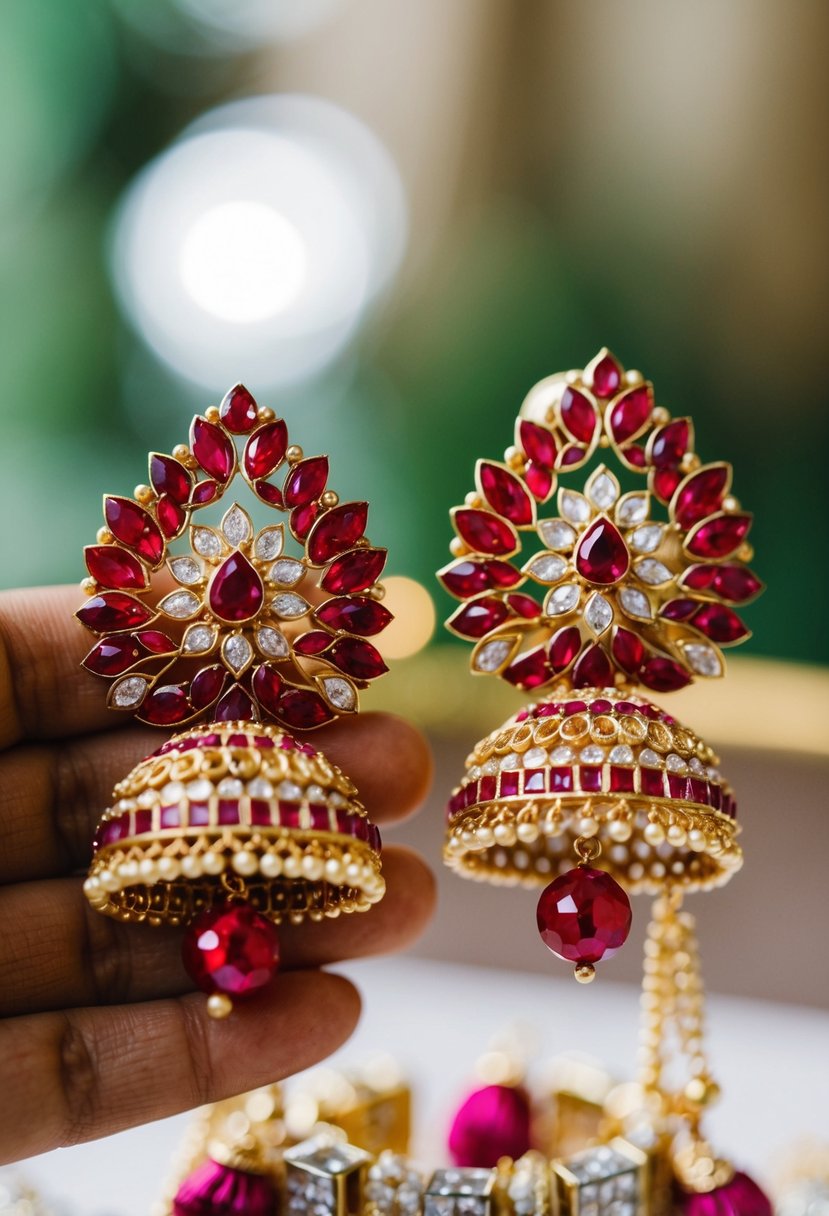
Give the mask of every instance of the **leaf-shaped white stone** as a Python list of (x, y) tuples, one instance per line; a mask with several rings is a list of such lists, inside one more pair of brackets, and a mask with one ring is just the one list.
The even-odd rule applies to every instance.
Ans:
[(608, 758), (610, 763), (626, 765), (634, 763), (634, 757), (632, 749), (627, 744), (621, 744), (616, 746), (611, 750)]
[(537, 556), (526, 566), (526, 572), (540, 583), (551, 584), (557, 581), (564, 575), (568, 568), (568, 562), (560, 556), (550, 553), (544, 553)]
[(182, 556), (170, 559), (168, 563), (170, 570), (177, 582), (186, 586), (198, 585), (202, 578), (202, 569), (199, 563), (191, 557)]
[(650, 748), (644, 748), (639, 755), (639, 762), (641, 766), (652, 768), (661, 768), (663, 765), (663, 759)]
[(671, 579), (672, 573), (664, 564), (653, 558), (645, 558), (635, 564), (634, 571), (639, 579), (649, 585), (656, 586), (664, 583)]
[(305, 572), (305, 568), (300, 561), (290, 558), (281, 558), (272, 565), (269, 572), (269, 576), (272, 581), (281, 586), (294, 586), (301, 580)]
[(619, 594), (619, 601), (623, 610), (627, 615), (637, 619), (647, 620), (652, 619), (652, 610), (650, 602), (646, 594), (634, 588), (623, 588)]
[(262, 626), (256, 632), (256, 641), (261, 651), (270, 658), (283, 658), (288, 656), (290, 652), (289, 643), (281, 631), (269, 626)]
[(222, 658), (233, 674), (239, 675), (248, 665), (253, 658), (253, 650), (247, 639), (241, 634), (232, 634), (226, 638), (222, 646)]
[(555, 589), (548, 595), (545, 605), (545, 610), (548, 615), (553, 616), (561, 615), (571, 611), (577, 606), (580, 596), (580, 588), (574, 584), (565, 584)]
[(309, 610), (309, 605), (303, 597), (293, 593), (284, 593), (275, 596), (271, 602), (271, 606), (277, 615), (285, 619), (297, 619), (305, 615)]
[(354, 709), (357, 703), (357, 693), (353, 685), (343, 677), (332, 676), (323, 678), (318, 682), (326, 698), (333, 707), (344, 712), (348, 712)]
[(616, 521), (620, 524), (627, 527), (633, 526), (642, 522), (647, 518), (649, 509), (649, 495), (645, 493), (634, 492), (627, 494), (620, 499), (616, 509)]
[(204, 557), (212, 560), (220, 557), (223, 551), (223, 543), (219, 535), (214, 529), (204, 526), (194, 526), (191, 530), (191, 543), (194, 551)]
[(158, 605), (160, 611), (171, 618), (179, 620), (186, 620), (195, 616), (201, 610), (201, 602), (198, 596), (189, 591), (176, 591), (164, 597)]
[(604, 466), (600, 466), (589, 479), (585, 488), (586, 495), (596, 508), (602, 511), (607, 511), (618, 499), (620, 492), (620, 487), (618, 481)]
[(267, 527), (258, 533), (254, 546), (254, 556), (261, 561), (272, 561), (282, 553), (284, 546), (284, 526), (280, 524)]
[(664, 525), (650, 523), (639, 526), (632, 533), (629, 538), (630, 547), (636, 552), (643, 553), (651, 553), (658, 548), (663, 536), (664, 530)]
[(473, 669), (485, 673), (494, 672), (507, 660), (511, 653), (514, 643), (514, 639), (502, 638), (496, 638), (487, 642), (476, 650), (473, 659)]
[(561, 519), (555, 518), (542, 521), (538, 524), (537, 531), (543, 543), (550, 549), (556, 551), (569, 551), (575, 543), (576, 537), (575, 531), (570, 524)]
[(581, 750), (579, 754), (579, 758), (583, 763), (590, 764), (600, 764), (603, 762), (605, 753), (603, 748), (595, 744), (591, 744)]
[(567, 489), (561, 489), (558, 495), (558, 508), (561, 515), (567, 520), (575, 524), (586, 523), (591, 515), (591, 506), (583, 494)]
[(596, 591), (589, 599), (584, 612), (584, 618), (590, 629), (599, 637), (609, 626), (613, 619), (613, 613), (612, 606), (605, 597)]
[(708, 677), (716, 677), (722, 675), (723, 667), (720, 657), (714, 648), (703, 643), (686, 643), (684, 647), (684, 655), (690, 667), (698, 674)]
[(184, 636), (182, 646), (183, 652), (189, 654), (203, 654), (211, 650), (214, 644), (217, 632), (214, 627), (198, 624), (189, 627)]
[(119, 680), (112, 686), (110, 694), (110, 703), (117, 708), (130, 709), (134, 708), (141, 704), (145, 697), (149, 686), (149, 681), (142, 676), (129, 676)]
[(249, 540), (253, 532), (251, 520), (247, 513), (238, 504), (234, 503), (223, 517), (221, 525), (222, 532), (230, 545), (235, 548)]

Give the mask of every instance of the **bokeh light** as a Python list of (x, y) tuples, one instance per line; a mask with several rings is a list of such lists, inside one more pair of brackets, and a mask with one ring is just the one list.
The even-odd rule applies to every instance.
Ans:
[(381, 641), (382, 653), (386, 659), (401, 659), (414, 655), (428, 644), (434, 633), (436, 622), (436, 611), (431, 597), (423, 585), (415, 580), (404, 576), (391, 576), (382, 580), (386, 592), (383, 604), (393, 613), (394, 619), (384, 630)]

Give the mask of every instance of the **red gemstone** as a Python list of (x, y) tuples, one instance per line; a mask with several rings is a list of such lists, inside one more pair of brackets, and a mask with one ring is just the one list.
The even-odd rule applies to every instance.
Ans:
[(264, 600), (264, 588), (260, 576), (244, 555), (237, 551), (226, 558), (214, 575), (209, 590), (209, 603), (212, 610), (221, 620), (228, 622), (241, 622), (251, 619), (260, 609)]
[(639, 434), (645, 427), (651, 415), (653, 404), (651, 387), (647, 384), (640, 384), (626, 391), (614, 405), (610, 413), (609, 424), (616, 443), (622, 445)]
[(186, 931), (182, 947), (183, 962), (188, 974), (197, 986), (207, 993), (223, 992), (235, 997), (244, 996), (266, 985), (276, 972), (279, 961), (279, 948), (277, 932), (273, 923), (261, 915), (247, 902), (234, 902), (209, 909), (196, 918)]
[(551, 678), (552, 673), (544, 647), (539, 646), (523, 655), (511, 663), (502, 673), (503, 677), (514, 686), (527, 690), (539, 687), (547, 682)]
[(680, 526), (687, 529), (705, 517), (719, 510), (730, 480), (730, 470), (725, 464), (715, 464), (704, 467), (687, 477), (677, 491), (672, 504), (672, 512)]
[(297, 638), (292, 645), (297, 653), (305, 655), (315, 655), (320, 653), (328, 647), (332, 640), (330, 634), (321, 630), (314, 630), (306, 633)]
[(481, 492), (489, 504), (497, 513), (518, 526), (531, 524), (533, 519), (533, 506), (531, 498), (519, 479), (507, 469), (497, 464), (481, 461), (478, 470)]
[(392, 613), (380, 603), (370, 597), (357, 596), (331, 599), (317, 609), (314, 614), (317, 620), (331, 629), (366, 636), (372, 636), (382, 631), (393, 618)]
[(569, 433), (573, 438), (581, 443), (589, 445), (592, 441), (598, 419), (596, 409), (587, 396), (576, 389), (568, 386), (563, 392), (560, 404), (560, 413), (562, 422)]
[(279, 699), (278, 712), (280, 719), (292, 728), (307, 729), (319, 726), (332, 720), (335, 716), (320, 696), (312, 691), (291, 688), (283, 692)]
[(575, 562), (578, 572), (588, 581), (602, 585), (608, 585), (616, 582), (626, 574), (630, 563), (630, 556), (624, 540), (617, 528), (607, 518), (601, 517), (593, 522), (584, 533), (578, 545), (575, 556)]
[(191, 706), (184, 688), (179, 685), (169, 685), (153, 689), (146, 698), (141, 706), (140, 717), (151, 724), (158, 725), (168, 725), (180, 722), (192, 714)]
[(457, 1167), (489, 1169), (495, 1167), (499, 1160), (505, 1156), (518, 1161), (531, 1147), (530, 1125), (531, 1115), (528, 1093), (520, 1086), (491, 1085), (473, 1092), (461, 1105), (454, 1117), (448, 1139), (448, 1147), (453, 1162)]
[(285, 420), (277, 419), (258, 429), (247, 441), (244, 452), (243, 463), (248, 476), (253, 480), (267, 477), (280, 465), (284, 458), (288, 443), (288, 435)]
[(658, 428), (654, 432), (650, 442), (650, 462), (656, 469), (674, 469), (679, 465), (688, 448), (690, 437), (690, 426), (688, 418), (680, 418)]
[(540, 464), (530, 463), (525, 470), (523, 476), (528, 489), (538, 501), (545, 501), (552, 491), (555, 481), (553, 472)]
[(273, 714), (278, 711), (278, 699), (283, 687), (283, 680), (275, 668), (267, 664), (263, 664), (257, 668), (254, 674), (252, 684), (253, 691), (259, 702), (269, 713)]
[(629, 899), (619, 884), (606, 872), (585, 866), (579, 866), (551, 882), (540, 895), (537, 911), (538, 928), (545, 945), (560, 958), (575, 964), (594, 964), (604, 958), (612, 957), (626, 941), (630, 929), (632, 916)]
[(485, 597), (461, 606), (447, 619), (447, 626), (464, 637), (473, 638), (481, 638), (502, 623), (510, 614), (504, 601), (490, 597)]
[(159, 564), (164, 552), (164, 540), (157, 524), (145, 510), (130, 499), (110, 496), (105, 498), (104, 511), (107, 526), (115, 538), (132, 549), (153, 567)]
[(568, 467), (576, 465), (583, 461), (587, 454), (586, 450), (577, 445), (573, 444), (563, 449), (558, 459), (558, 467)]
[(691, 620), (692, 624), (709, 638), (715, 642), (722, 644), (734, 643), (746, 638), (749, 632), (742, 620), (729, 608), (723, 605), (710, 603), (700, 607)]
[(279, 1208), (279, 1196), (271, 1176), (234, 1168), (208, 1158), (181, 1184), (174, 1198), (172, 1208), (173, 1216), (266, 1216), (273, 1216)]
[(721, 513), (697, 525), (688, 538), (685, 545), (687, 552), (694, 556), (709, 559), (729, 558), (740, 546), (751, 528), (752, 517), (747, 514), (737, 513), (733, 514)]
[(644, 658), (644, 646), (640, 638), (635, 634), (621, 627), (617, 627), (614, 633), (611, 649), (615, 660), (622, 669), (631, 674), (635, 674), (639, 669)]
[(142, 655), (132, 636), (118, 636), (100, 641), (89, 651), (81, 664), (92, 673), (103, 676), (112, 677), (122, 674)]
[(234, 469), (236, 456), (233, 443), (222, 428), (197, 415), (191, 426), (191, 445), (193, 454), (201, 467), (209, 476), (225, 484), (230, 478)]
[(586, 687), (599, 688), (610, 686), (613, 682), (613, 671), (609, 658), (602, 647), (594, 644), (587, 649), (577, 661), (573, 671), (572, 681), (574, 688), (582, 688)]
[(292, 467), (286, 478), (284, 486), (284, 499), (287, 507), (292, 508), (306, 505), (318, 499), (324, 491), (329, 471), (329, 464), (327, 456), (317, 456), (300, 461)]
[(549, 656), (553, 669), (557, 673), (563, 672), (575, 658), (581, 647), (581, 635), (578, 628), (573, 625), (559, 630), (552, 638), (549, 648)]
[(736, 1172), (729, 1182), (706, 1192), (681, 1192), (680, 1208), (683, 1216), (772, 1216), (773, 1208), (769, 1199), (757, 1184), (746, 1173)]
[(672, 497), (677, 487), (683, 479), (683, 475), (679, 471), (671, 469), (654, 470), (652, 484), (654, 492), (663, 503), (668, 503)]
[(212, 480), (206, 480), (199, 483), (194, 487), (191, 498), (191, 503), (196, 506), (203, 506), (214, 500), (218, 494), (218, 487), (216, 482)]
[(284, 499), (281, 489), (264, 480), (255, 481), (254, 489), (259, 497), (270, 505), (283, 509), (284, 507)]
[(660, 611), (660, 616), (666, 619), (676, 621), (682, 621), (688, 619), (699, 606), (699, 601), (685, 598), (680, 598), (669, 601), (665, 604)]
[(367, 522), (368, 502), (353, 502), (342, 504), (324, 513), (314, 525), (309, 536), (307, 545), (309, 558), (316, 565), (323, 565), (347, 549), (351, 549), (364, 534)]
[(373, 585), (379, 577), (385, 564), (387, 554), (385, 549), (359, 548), (336, 558), (327, 569), (321, 580), (322, 589), (336, 595), (347, 594), (364, 591)]
[(176, 643), (164, 633), (158, 630), (143, 630), (134, 635), (135, 640), (147, 650), (155, 654), (169, 654), (175, 652), (178, 648)]
[(521, 573), (509, 563), (495, 559), (474, 561), (463, 559), (449, 565), (439, 572), (438, 577), (442, 583), (451, 594), (460, 598), (467, 598), (486, 590), (498, 588), (506, 589), (517, 585), (522, 579)]
[(192, 477), (188, 470), (178, 461), (172, 457), (154, 452), (150, 457), (150, 482), (160, 496), (167, 495), (175, 502), (179, 504), (186, 503), (189, 499), (192, 483)]
[(305, 540), (314, 522), (320, 513), (320, 505), (316, 501), (303, 506), (296, 508), (291, 512), (290, 521), (290, 528), (295, 537), (300, 540)]
[(222, 421), (229, 431), (236, 433), (247, 433), (252, 429), (257, 420), (257, 406), (253, 397), (243, 385), (239, 384), (229, 390), (223, 399), (219, 407), (219, 411)]
[(253, 703), (250, 697), (238, 684), (234, 684), (218, 703), (213, 714), (213, 720), (218, 722), (223, 721), (249, 721), (255, 716)]
[(216, 700), (222, 692), (226, 682), (227, 673), (224, 667), (220, 665), (212, 665), (199, 671), (193, 679), (190, 688), (190, 700), (194, 708), (200, 710), (205, 708)]
[(92, 577), (104, 587), (119, 589), (144, 589), (147, 585), (146, 572), (136, 557), (115, 545), (86, 546), (84, 553), (87, 568)]
[(156, 504), (156, 518), (163, 533), (168, 539), (176, 537), (183, 529), (187, 520), (187, 513), (185, 509), (174, 501), (169, 495), (163, 495)]
[(507, 595), (506, 601), (509, 608), (512, 612), (528, 620), (535, 620), (541, 615), (542, 609), (540, 604), (531, 596), (521, 593)]
[(712, 564), (695, 566), (688, 569), (681, 579), (682, 585), (695, 590), (711, 590), (723, 598), (733, 603), (742, 604), (754, 598), (763, 588), (763, 584), (750, 569), (738, 563), (719, 565)]
[(530, 460), (547, 469), (554, 468), (557, 451), (555, 439), (551, 431), (541, 425), (522, 419), (519, 423), (519, 435), (520, 445)]
[(114, 591), (104, 593), (90, 598), (76, 613), (78, 620), (93, 632), (104, 633), (134, 629), (148, 622), (153, 614), (145, 604), (126, 594)]
[(509, 555), (518, 548), (518, 538), (511, 524), (490, 512), (472, 508), (460, 508), (455, 510), (453, 520), (456, 529), (461, 538), (473, 549), (481, 553), (493, 555)]
[(648, 687), (657, 691), (665, 692), (678, 690), (690, 683), (691, 677), (689, 673), (677, 663), (671, 660), (657, 656), (648, 660), (641, 669), (640, 674), (641, 682)]
[(598, 361), (592, 369), (591, 383), (593, 390), (599, 397), (606, 398), (612, 396), (619, 390), (621, 383), (621, 368), (612, 355), (608, 353)]
[(379, 652), (372, 644), (362, 639), (341, 636), (327, 651), (327, 655), (336, 666), (345, 673), (359, 680), (371, 680), (385, 673), (388, 669)]
[(623, 455), (629, 463), (629, 464), (638, 469), (644, 469), (646, 465), (646, 452), (640, 445), (632, 444), (621, 449)]

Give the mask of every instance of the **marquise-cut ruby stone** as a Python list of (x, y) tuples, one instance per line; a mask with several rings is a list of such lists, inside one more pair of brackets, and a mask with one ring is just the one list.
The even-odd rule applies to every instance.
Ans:
[(148, 651), (157, 654), (171, 654), (177, 650), (177, 646), (169, 636), (158, 630), (143, 630), (134, 635), (135, 640)]
[(235, 902), (209, 909), (196, 918), (185, 932), (182, 948), (182, 958), (186, 971), (196, 985), (207, 993), (223, 992), (236, 997), (244, 996), (266, 985), (276, 972), (279, 960), (279, 946), (276, 928), (272, 922), (259, 914), (251, 905), (244, 902)]
[(685, 598), (680, 598), (669, 601), (665, 604), (660, 611), (660, 616), (666, 619), (676, 621), (686, 620), (699, 606), (699, 601)]
[(538, 463), (531, 462), (524, 471), (524, 480), (529, 490), (538, 501), (545, 501), (551, 492), (554, 482), (554, 476), (551, 470)]
[(510, 610), (514, 613), (526, 619), (531, 620), (537, 619), (541, 614), (542, 609), (540, 604), (531, 596), (521, 593), (515, 593), (507, 596), (507, 603)]
[(85, 562), (90, 575), (103, 587), (123, 590), (134, 589), (143, 590), (147, 585), (145, 570), (135, 556), (114, 545), (100, 545), (85, 547)]
[(462, 1168), (492, 1169), (504, 1156), (518, 1161), (531, 1147), (531, 1113), (529, 1097), (524, 1087), (508, 1085), (489, 1085), (472, 1093), (462, 1104), (455, 1115), (448, 1138), (448, 1148), (454, 1164)]
[(688, 419), (683, 418), (672, 421), (654, 431), (650, 447), (650, 456), (652, 465), (657, 469), (674, 469), (679, 465), (688, 448), (690, 436), (690, 427)]
[(122, 674), (141, 656), (141, 650), (136, 644), (132, 636), (118, 636), (101, 640), (91, 649), (84, 659), (82, 665), (89, 671), (101, 676), (112, 677)]
[(507, 589), (519, 583), (522, 577), (520, 572), (508, 562), (494, 559), (476, 561), (463, 559), (440, 572), (439, 579), (450, 593), (461, 598), (466, 598), (489, 589)]
[(360, 680), (371, 680), (385, 673), (388, 669), (379, 652), (371, 643), (362, 639), (349, 637), (341, 637), (327, 650), (327, 655), (336, 666), (346, 674)]
[(308, 554), (311, 561), (318, 566), (324, 564), (347, 549), (351, 549), (364, 534), (367, 522), (368, 502), (352, 502), (339, 505), (328, 511), (314, 524), (308, 539)]
[(690, 1192), (682, 1191), (679, 1205), (682, 1216), (772, 1216), (773, 1208), (771, 1201), (752, 1178), (741, 1172), (736, 1172), (729, 1182), (706, 1192)]
[(610, 414), (610, 428), (617, 443), (622, 444), (640, 433), (646, 425), (651, 415), (653, 404), (651, 388), (648, 384), (641, 384), (630, 389), (614, 404)]
[(393, 619), (392, 614), (386, 607), (370, 597), (356, 596), (330, 599), (315, 611), (316, 619), (329, 628), (366, 636), (372, 636), (382, 631)]
[(601, 646), (594, 644), (587, 649), (578, 660), (573, 671), (573, 686), (577, 688), (590, 687), (601, 688), (609, 686), (613, 681), (613, 672), (609, 658)]
[(519, 424), (519, 437), (522, 448), (530, 460), (547, 469), (553, 469), (557, 453), (557, 448), (554, 436), (548, 429), (535, 423), (522, 419)]
[(208, 1158), (182, 1182), (173, 1200), (172, 1216), (215, 1216), (220, 1212), (232, 1216), (272, 1216), (279, 1209), (279, 1196), (271, 1177), (234, 1168)]
[(238, 684), (234, 684), (218, 703), (213, 714), (213, 721), (239, 721), (248, 722), (254, 718), (254, 707), (251, 698)]
[(600, 360), (592, 370), (592, 389), (599, 397), (604, 398), (612, 396), (619, 390), (621, 383), (621, 368), (611, 355), (607, 354)]
[(600, 585), (609, 585), (616, 582), (626, 574), (630, 564), (630, 556), (624, 540), (617, 528), (606, 517), (599, 517), (587, 528), (578, 545), (575, 556), (576, 568), (583, 578)]
[(264, 501), (280, 509), (284, 508), (284, 499), (281, 488), (272, 485), (264, 480), (257, 480), (254, 485), (255, 492)]
[(322, 630), (312, 630), (295, 639), (293, 643), (294, 650), (299, 654), (308, 655), (315, 655), (320, 653), (328, 647), (332, 640), (330, 634)]
[(560, 454), (557, 463), (558, 467), (567, 467), (578, 464), (586, 457), (587, 453), (585, 449), (575, 444), (571, 444), (564, 448)]
[(568, 626), (558, 631), (553, 637), (549, 646), (549, 658), (554, 671), (559, 673), (565, 670), (575, 658), (581, 647), (581, 635), (579, 629), (574, 626)]
[(280, 696), (278, 704), (278, 714), (287, 725), (299, 729), (308, 729), (322, 725), (334, 718), (334, 714), (319, 695), (311, 691), (293, 688), (289, 688)]
[(77, 618), (87, 627), (94, 632), (103, 633), (133, 629), (147, 623), (152, 618), (152, 613), (146, 605), (133, 597), (113, 590), (90, 598), (76, 613)]
[(229, 431), (239, 434), (250, 432), (257, 420), (257, 406), (253, 397), (243, 385), (238, 384), (227, 392), (219, 407), (219, 411), (222, 421)]
[(691, 677), (689, 673), (672, 660), (656, 656), (647, 661), (641, 669), (640, 676), (641, 682), (651, 689), (663, 692), (678, 690), (690, 683)]
[(158, 523), (163, 533), (168, 539), (176, 537), (182, 531), (187, 519), (187, 514), (184, 508), (177, 503), (168, 495), (162, 495), (156, 505), (156, 515)]
[(107, 525), (114, 537), (133, 550), (154, 568), (160, 562), (164, 552), (164, 540), (156, 523), (146, 511), (132, 500), (120, 497), (108, 496), (105, 500), (104, 512)]
[(192, 712), (191, 706), (184, 688), (178, 685), (170, 685), (157, 688), (151, 691), (141, 706), (140, 715), (143, 719), (155, 725), (168, 725), (180, 722)]
[(479, 469), (480, 484), (483, 495), (496, 512), (517, 526), (531, 524), (533, 517), (532, 501), (527, 491), (518, 478), (508, 470), (496, 464), (488, 462), (481, 462)]
[(317, 456), (300, 461), (292, 467), (286, 478), (284, 486), (284, 499), (287, 507), (292, 508), (305, 505), (318, 499), (324, 491), (329, 471), (329, 464), (327, 456)]
[(175, 502), (179, 504), (185, 503), (189, 500), (192, 483), (192, 478), (189, 472), (181, 463), (170, 456), (154, 453), (150, 457), (150, 476), (151, 484), (159, 495), (168, 495)]
[(202, 506), (214, 500), (218, 494), (218, 487), (216, 482), (212, 480), (205, 480), (198, 483), (194, 488), (191, 497), (191, 504), (198, 506)]
[(209, 603), (212, 610), (221, 620), (228, 622), (241, 622), (251, 619), (260, 609), (264, 600), (264, 587), (259, 574), (243, 554), (237, 551), (226, 558), (214, 575), (209, 590)]
[(621, 886), (606, 872), (586, 866), (577, 866), (548, 885), (542, 893), (537, 906), (537, 920), (539, 932), (545, 945), (560, 958), (575, 964), (594, 964), (605, 958), (611, 958), (628, 938), (632, 917), (630, 901)]
[(288, 443), (288, 435), (286, 423), (283, 419), (277, 419), (259, 428), (247, 441), (243, 457), (243, 463), (246, 471), (251, 479), (266, 478), (283, 462)]
[(733, 603), (742, 604), (756, 596), (763, 588), (762, 582), (746, 567), (738, 563), (720, 565), (712, 564), (694, 566), (687, 570), (681, 580), (683, 585), (694, 590), (711, 590), (723, 598)]
[(719, 510), (729, 482), (729, 471), (727, 465), (719, 464), (704, 467), (687, 478), (677, 491), (672, 507), (675, 518), (682, 528), (687, 528)]
[(563, 392), (560, 403), (560, 413), (563, 424), (571, 436), (581, 443), (588, 444), (592, 441), (598, 418), (594, 405), (585, 395), (576, 389), (569, 386)]
[(318, 502), (312, 502), (296, 508), (291, 512), (290, 521), (290, 527), (293, 534), (300, 540), (305, 540), (313, 524), (319, 515), (321, 509)]
[(751, 515), (738, 513), (731, 514), (721, 513), (699, 524), (686, 541), (686, 550), (694, 556), (709, 559), (716, 559), (731, 556), (742, 543), (750, 529), (752, 520)]
[(193, 679), (190, 686), (190, 699), (194, 708), (201, 710), (214, 702), (223, 691), (228, 673), (223, 666), (217, 664), (206, 667), (199, 671)]
[(454, 524), (461, 538), (473, 549), (481, 553), (495, 556), (511, 554), (518, 546), (517, 534), (509, 523), (490, 512), (473, 508), (461, 508), (454, 512)]
[(229, 480), (235, 465), (235, 449), (232, 441), (222, 428), (197, 415), (191, 426), (191, 445), (193, 454), (201, 467), (209, 476), (223, 483)]
[(278, 706), (278, 699), (283, 687), (283, 680), (275, 668), (267, 664), (261, 664), (254, 673), (252, 684), (253, 692), (262, 706), (271, 713), (277, 712)]
[(448, 620), (449, 627), (463, 636), (476, 639), (484, 636), (503, 622), (510, 613), (504, 601), (491, 597), (485, 597), (461, 606)]
[(617, 627), (614, 633), (611, 649), (615, 660), (622, 669), (631, 674), (637, 673), (644, 659), (644, 645), (637, 635), (621, 627)]
[(629, 463), (637, 469), (643, 469), (646, 464), (646, 453), (644, 449), (641, 445), (631, 444), (622, 449), (622, 453)]
[(336, 595), (341, 595), (364, 591), (373, 585), (379, 577), (385, 564), (387, 553), (385, 549), (359, 548), (336, 558), (328, 568), (321, 580), (321, 588)]
[(683, 479), (683, 475), (675, 469), (659, 469), (654, 471), (652, 475), (653, 479), (652, 484), (654, 492), (663, 503), (668, 503), (672, 497), (677, 487)]
[(713, 641), (723, 644), (733, 643), (743, 639), (748, 635), (748, 631), (742, 620), (728, 607), (718, 604), (706, 604), (698, 610), (692, 618), (691, 623)]
[(551, 678), (552, 672), (544, 647), (537, 647), (518, 658), (505, 669), (502, 674), (504, 678), (515, 686), (527, 690), (541, 686)]

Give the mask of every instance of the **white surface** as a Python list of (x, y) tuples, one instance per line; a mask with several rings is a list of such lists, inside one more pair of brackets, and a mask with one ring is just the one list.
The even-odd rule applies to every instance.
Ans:
[[(600, 1058), (623, 1078), (631, 1074), (635, 1057), (638, 993), (634, 988), (597, 981), (586, 989), (563, 977), (551, 978), (403, 958), (357, 963), (337, 969), (353, 978), (364, 995), (364, 1016), (354, 1037), (332, 1060), (353, 1063), (380, 1050), (395, 1054), (414, 1083), (418, 1152), (430, 1167), (440, 1164), (441, 1140), (454, 1106), (467, 1085), (475, 1062), (492, 1037), (518, 1021), (537, 1029), (543, 1059), (563, 1051), (581, 1051)], [(782, 1152), (803, 1136), (829, 1138), (829, 1015), (813, 1009), (715, 997), (709, 1001), (709, 1048), (725, 1098), (711, 1114), (709, 1128), (719, 1147), (761, 1179), (768, 1178)], [(144, 1216), (159, 1192), (171, 1154), (189, 1116), (180, 1116), (83, 1146), (57, 1151), (22, 1163), (19, 1170), (48, 1195), (83, 1216)]]

